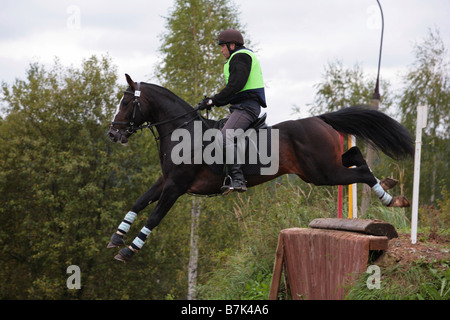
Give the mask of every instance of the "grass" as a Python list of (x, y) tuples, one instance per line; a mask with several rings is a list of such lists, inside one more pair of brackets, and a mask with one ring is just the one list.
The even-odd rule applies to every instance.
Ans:
[(369, 275), (367, 274), (362, 275), (358, 281), (349, 291), (345, 299), (354, 300), (450, 300), (450, 269), (448, 268), (449, 260), (445, 261), (436, 261), (432, 263), (417, 262), (412, 264), (409, 268), (405, 269), (397, 265), (383, 270), (380, 289), (368, 289), (367, 282)]

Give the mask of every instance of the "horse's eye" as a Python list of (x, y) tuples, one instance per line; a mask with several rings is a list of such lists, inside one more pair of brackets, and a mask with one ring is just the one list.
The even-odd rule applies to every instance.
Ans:
[(123, 99), (122, 102), (124, 106), (128, 105), (130, 103), (131, 99)]

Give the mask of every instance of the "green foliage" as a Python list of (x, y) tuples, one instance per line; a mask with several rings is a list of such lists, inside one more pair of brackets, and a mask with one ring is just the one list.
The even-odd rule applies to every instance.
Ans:
[[(117, 82), (116, 69), (108, 57), (98, 58), (94, 56), (83, 61), (81, 68), (64, 68), (57, 60), (52, 68), (46, 68), (36, 63), (30, 65), (26, 80), (17, 80), (12, 86), (2, 85), (4, 99), (8, 113), (4, 121), (0, 122), (1, 139), (4, 155), (0, 160), (1, 169), (0, 176), (0, 220), (3, 226), (0, 235), (1, 250), (0, 273), (3, 285), (0, 294), (1, 298), (36, 299), (97, 298), (116, 298), (131, 297), (132, 286), (121, 283), (122, 275), (126, 278), (130, 271), (120, 271), (120, 265), (112, 265), (112, 252), (104, 249), (110, 236), (132, 203), (145, 189), (151, 179), (156, 179), (159, 169), (156, 152), (142, 152), (144, 140), (135, 139), (127, 148), (110, 143), (105, 134), (116, 110), (121, 91)], [(82, 290), (68, 290), (66, 286), (66, 268), (72, 264), (80, 266), (82, 274)]]
[[(338, 61), (327, 64), (321, 82), (314, 86), (317, 90), (315, 98), (311, 106), (311, 112), (315, 115), (327, 112), (332, 112), (347, 106), (364, 104), (371, 105), (373, 92), (375, 87), (375, 80), (369, 80), (364, 73), (362, 67), (357, 64), (351, 69), (343, 66), (342, 61)], [(385, 81), (380, 81), (381, 88), (383, 107), (386, 108), (392, 104), (392, 99), (389, 90), (389, 83)]]
[(444, 271), (430, 268), (429, 270), (431, 275), (430, 280), (421, 284), (419, 293), (417, 293), (417, 297), (421, 300), (450, 300), (450, 269), (448, 266), (449, 261), (447, 261), (447, 269)]
[(367, 284), (368, 274), (363, 274), (356, 284), (350, 289), (346, 298), (350, 300), (450, 300), (450, 288), (449, 284), (450, 276), (450, 269), (447, 267), (450, 261), (436, 261), (431, 263), (415, 262), (407, 269), (402, 268), (398, 265), (383, 270), (382, 275), (380, 289), (368, 289)]
[[(450, 156), (450, 69), (450, 62), (447, 49), (437, 29), (434, 33), (431, 29), (426, 39), (415, 45), (414, 52), (416, 59), (409, 71), (404, 78), (405, 87), (398, 98), (403, 123), (415, 134), (417, 111), (416, 107), (425, 104), (428, 108), (427, 127), (423, 130), (421, 160), (421, 180), (420, 203), (434, 204), (436, 200), (442, 197), (440, 192), (443, 188), (450, 189), (450, 185), (448, 160)], [(413, 172), (412, 162), (407, 168), (408, 172)], [(408, 189), (412, 189), (412, 179), (407, 185)]]
[[(384, 206), (380, 204), (372, 203), (364, 216), (365, 219), (377, 219), (393, 224), (397, 229), (406, 230), (410, 227), (410, 221), (407, 215), (407, 208), (389, 208)], [(374, 199), (377, 201), (379, 199)]]

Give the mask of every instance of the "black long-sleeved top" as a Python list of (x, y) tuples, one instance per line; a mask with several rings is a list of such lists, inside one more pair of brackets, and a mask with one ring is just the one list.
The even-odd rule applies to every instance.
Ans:
[[(219, 106), (223, 106), (232, 103), (232, 104), (237, 103), (241, 100), (254, 100), (264, 107), (266, 107), (265, 101), (261, 101), (256, 94), (249, 93), (241, 95), (235, 95), (243, 89), (247, 82), (251, 71), (252, 59), (248, 54), (243, 53), (241, 54), (235, 54), (229, 64), (229, 71), (230, 73), (227, 85), (218, 93), (212, 97), (214, 105)], [(242, 45), (238, 50), (245, 49)]]

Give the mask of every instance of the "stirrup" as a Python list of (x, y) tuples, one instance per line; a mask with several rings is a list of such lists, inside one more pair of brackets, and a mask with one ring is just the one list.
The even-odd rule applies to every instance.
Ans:
[[(233, 185), (233, 180), (231, 176), (230, 175), (226, 175), (224, 179), (223, 184), (221, 188), (221, 191), (223, 195), (227, 195), (233, 191), (234, 190)], [(227, 179), (229, 182), (229, 184), (227, 184)]]
[[(242, 185), (240, 180), (237, 180), (239, 185), (241, 186), (236, 186), (236, 185), (233, 179), (230, 175), (227, 175), (224, 180), (223, 185), (221, 188), (222, 193), (223, 195), (227, 195), (232, 192), (234, 191), (243, 192), (247, 191), (246, 182), (244, 181), (242, 181)], [(229, 183), (229, 184), (226, 183), (228, 179)]]

